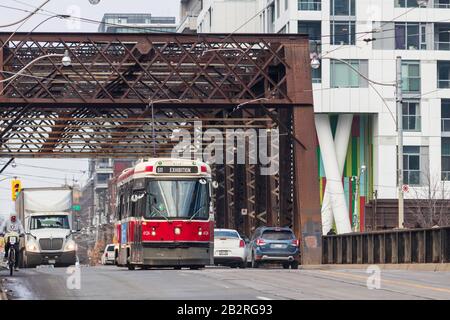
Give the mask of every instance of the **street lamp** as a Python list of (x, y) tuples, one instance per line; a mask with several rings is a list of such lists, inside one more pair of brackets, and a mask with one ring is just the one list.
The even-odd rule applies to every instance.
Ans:
[(361, 165), (359, 174), (356, 176), (352, 176), (351, 179), (352, 182), (355, 182), (354, 203), (354, 208), (352, 218), (353, 231), (358, 233), (359, 229), (359, 225), (360, 226), (358, 218), (359, 216), (359, 211), (357, 207), (358, 201), (358, 197), (359, 193), (361, 176), (365, 173), (366, 169), (366, 165)]
[(0, 83), (11, 81), (15, 79), (25, 72), (25, 70), (37, 62), (46, 58), (57, 57), (62, 57), (61, 64), (66, 67), (71, 65), (71, 60), (68, 49), (67, 51), (66, 49), (64, 54), (49, 54), (38, 57), (33, 60), (12, 76), (11, 77), (0, 80)]

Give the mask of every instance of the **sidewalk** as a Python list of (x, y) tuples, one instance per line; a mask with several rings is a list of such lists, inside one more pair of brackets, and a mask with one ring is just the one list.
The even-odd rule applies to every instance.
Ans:
[[(422, 271), (430, 271), (434, 272), (438, 271), (442, 272), (445, 271), (450, 272), (450, 263), (431, 263), (429, 264), (373, 264), (378, 266), (382, 270), (399, 270)], [(305, 265), (299, 266), (300, 269), (309, 270), (320, 270), (343, 269), (366, 269), (371, 265), (367, 264), (329, 264), (325, 265)]]

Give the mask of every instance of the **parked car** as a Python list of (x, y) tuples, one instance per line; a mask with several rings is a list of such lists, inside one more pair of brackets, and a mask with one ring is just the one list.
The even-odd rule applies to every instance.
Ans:
[(236, 230), (228, 229), (214, 229), (214, 265), (227, 265), (232, 267), (236, 267), (245, 268), (247, 263), (246, 258), (246, 244), (244, 240)]
[(115, 245), (113, 244), (108, 244), (105, 248), (104, 252), (101, 258), (101, 262), (103, 265), (110, 264), (115, 264)]
[(256, 229), (248, 245), (247, 252), (247, 259), (253, 268), (257, 268), (264, 263), (280, 263), (286, 270), (290, 267), (293, 269), (298, 269), (300, 252), (299, 247), (299, 241), (295, 236), (293, 232), (290, 228), (270, 227), (261, 227)]

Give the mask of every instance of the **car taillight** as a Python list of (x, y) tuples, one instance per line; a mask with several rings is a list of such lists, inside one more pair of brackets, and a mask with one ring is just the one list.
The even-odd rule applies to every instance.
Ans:
[(297, 246), (298, 248), (299, 244), (299, 240), (297, 239), (293, 240), (292, 239), (292, 244), (293, 246)]
[(239, 248), (240, 246), (240, 248), (244, 248), (245, 246), (245, 241), (244, 240), (240, 240)]
[(106, 259), (108, 257), (108, 253), (106, 251), (105, 255)]
[(256, 241), (256, 245), (259, 246), (261, 246), (265, 244), (265, 241), (262, 239), (257, 239)]

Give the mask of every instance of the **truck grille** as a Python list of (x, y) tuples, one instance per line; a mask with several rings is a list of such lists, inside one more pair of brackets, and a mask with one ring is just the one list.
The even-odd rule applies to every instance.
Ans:
[(47, 238), (43, 239), (40, 239), (39, 242), (41, 249), (42, 250), (62, 250), (63, 240), (62, 238), (58, 238), (52, 239)]

